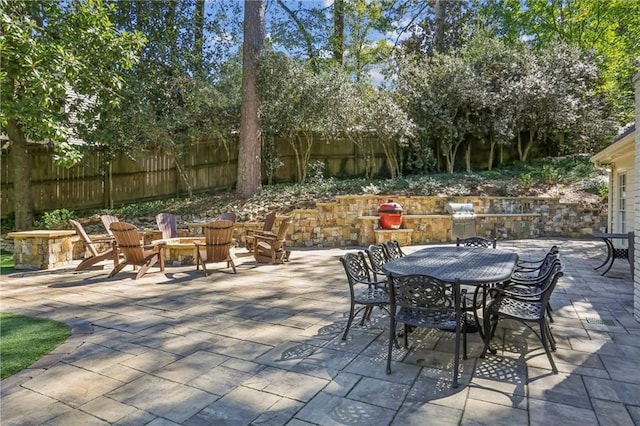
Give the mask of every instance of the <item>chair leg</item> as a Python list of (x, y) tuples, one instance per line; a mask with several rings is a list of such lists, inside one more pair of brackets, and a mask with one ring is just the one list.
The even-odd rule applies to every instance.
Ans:
[(552, 356), (548, 341), (547, 340), (546, 334), (545, 327), (543, 323), (540, 323), (540, 326), (541, 340), (547, 356), (551, 365), (552, 369), (553, 372), (557, 374), (558, 372), (557, 368), (553, 359)]
[(557, 343), (555, 338), (552, 333), (549, 325), (548, 322), (545, 321), (545, 330), (547, 331), (547, 335), (549, 339), (551, 349), (553, 350), (551, 351), (556, 351), (557, 347), (556, 345)]
[(491, 326), (491, 317), (488, 313), (485, 314), (483, 319), (484, 337), (484, 347), (480, 355), (480, 358), (486, 358), (486, 353), (489, 348), (490, 343), (492, 335)]
[(158, 254), (155, 254), (154, 256), (148, 259), (146, 263), (142, 266), (136, 275), (135, 279), (137, 279), (141, 277), (154, 265), (158, 262)]
[(405, 349), (408, 348), (408, 341), (409, 327), (405, 322), (404, 327), (404, 331), (403, 335), (404, 341), (404, 345)]
[(114, 276), (124, 268), (128, 263), (125, 261), (123, 261), (123, 262), (114, 267), (108, 277), (110, 278)]
[(373, 311), (374, 307), (375, 306), (371, 306), (369, 310), (368, 311), (366, 318), (367, 321), (370, 321), (371, 319), (371, 315)]
[(390, 314), (389, 342), (388, 349), (387, 365), (386, 368), (386, 373), (389, 374), (391, 373), (391, 360), (394, 341), (397, 344), (395, 329), (396, 325), (395, 320), (395, 316)]
[(355, 306), (354, 302), (351, 302), (349, 317), (342, 339), (343, 341), (347, 340), (347, 338), (348, 332), (352, 324), (353, 320), (355, 316)]
[(552, 311), (551, 305), (548, 303), (547, 302), (546, 313), (549, 319), (549, 322), (553, 323), (554, 321), (554, 320), (551, 313)]
[(452, 387), (457, 389), (458, 385), (459, 360), (460, 356), (460, 342), (461, 326), (459, 320), (456, 326), (456, 331), (454, 357), (453, 375), (452, 382)]
[(467, 358), (467, 327), (466, 314), (467, 313), (463, 312), (464, 317), (463, 318), (462, 330), (463, 338), (463, 359), (466, 360)]
[(364, 311), (362, 318), (360, 322), (360, 326), (364, 326), (365, 320), (370, 320), (370, 317), (373, 310), (374, 306), (367, 306), (365, 310)]

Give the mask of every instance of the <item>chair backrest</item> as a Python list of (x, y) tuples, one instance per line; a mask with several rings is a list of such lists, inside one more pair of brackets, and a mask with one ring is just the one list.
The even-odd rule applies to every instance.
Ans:
[(70, 219), (69, 221), (75, 230), (77, 234), (81, 236), (84, 242), (85, 246), (90, 252), (92, 256), (98, 256), (98, 252), (94, 244), (86, 232), (82, 225), (78, 222)]
[(141, 241), (139, 232), (137, 227), (129, 223), (117, 221), (119, 222), (111, 223), (110, 227), (119, 249), (129, 263), (134, 264), (142, 264), (144, 261), (144, 249)]
[[(553, 265), (550, 270), (550, 273), (546, 279), (545, 283), (541, 289), (542, 293), (540, 297), (540, 300), (543, 306), (547, 306), (547, 305), (560, 277), (562, 277), (564, 273), (564, 267), (561, 262), (557, 261)], [(544, 309), (542, 315), (544, 317)]]
[[(433, 277), (425, 275), (398, 275), (390, 274), (391, 282), (389, 286), (392, 313), (394, 306), (408, 308), (417, 316), (424, 317), (424, 326), (429, 327), (437, 324), (441, 328), (443, 319), (448, 322), (453, 330), (456, 326), (456, 318), (436, 315), (438, 312), (447, 313), (456, 312), (456, 317), (461, 316), (461, 299), (459, 282), (445, 282)], [(429, 325), (430, 319), (433, 325)]]
[(391, 241), (387, 241), (383, 243), (383, 248), (385, 251), (388, 260), (397, 259), (404, 256), (403, 252), (398, 241), (395, 240)]
[(286, 217), (280, 224), (277, 232), (275, 241), (271, 241), (271, 250), (276, 251), (281, 250), (284, 245), (286, 240), (286, 236), (290, 227), (292, 223), (292, 219), (290, 217)]
[(236, 213), (232, 212), (227, 212), (220, 214), (216, 220), (225, 220), (232, 221), (234, 224), (237, 220), (237, 216)]
[(233, 244), (234, 226), (234, 222), (230, 220), (215, 220), (204, 225), (205, 244), (208, 261), (217, 262), (227, 260), (230, 248)]
[(538, 274), (538, 278), (549, 274), (549, 272), (553, 265), (560, 262), (560, 257), (559, 252), (549, 252), (545, 257), (539, 269)]
[(272, 229), (274, 225), (276, 217), (276, 213), (277, 212), (273, 211), (266, 214), (262, 230), (265, 231), (270, 232)]
[(383, 245), (379, 244), (373, 244), (368, 246), (365, 252), (369, 260), (369, 262), (374, 273), (378, 275), (384, 275), (384, 272), (382, 268), (383, 265), (388, 262), (386, 251), (384, 249)]
[(110, 226), (112, 223), (119, 222), (119, 220), (116, 216), (103, 214), (105, 215), (103, 215), (99, 216), (106, 230), (109, 235), (113, 236), (113, 232), (111, 230)]
[(172, 214), (168, 213), (161, 213), (156, 216), (156, 221), (159, 229), (162, 233), (162, 239), (177, 238), (177, 225), (176, 216)]
[(347, 253), (339, 258), (343, 266), (350, 286), (352, 298), (354, 294), (354, 286), (361, 284), (372, 285), (371, 278), (364, 254), (364, 253), (360, 251), (356, 253)]
[(456, 246), (473, 247), (477, 247), (490, 248), (488, 247), (496, 248), (497, 244), (497, 240), (495, 238), (491, 239), (482, 237), (475, 236), (477, 237), (460, 238), (456, 238)]

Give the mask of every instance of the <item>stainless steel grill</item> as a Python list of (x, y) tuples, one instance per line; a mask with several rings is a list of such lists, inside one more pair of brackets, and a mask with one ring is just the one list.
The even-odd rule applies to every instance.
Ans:
[(474, 211), (473, 204), (469, 203), (449, 203), (445, 206), (447, 214), (451, 215), (452, 223), (452, 240), (459, 238), (465, 238), (475, 236), (477, 236), (476, 231), (476, 215)]

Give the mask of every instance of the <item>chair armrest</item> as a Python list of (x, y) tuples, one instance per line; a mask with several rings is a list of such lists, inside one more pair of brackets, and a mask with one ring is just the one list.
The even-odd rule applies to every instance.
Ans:
[(163, 247), (167, 244), (165, 243), (161, 243), (159, 244), (152, 244), (142, 245), (142, 248), (145, 250), (152, 250), (158, 248), (165, 248)]
[(277, 234), (271, 231), (255, 230), (254, 229), (253, 236), (256, 237), (260, 236), (267, 237), (277, 237)]
[(109, 236), (105, 237), (90, 238), (90, 243), (111, 243), (115, 241), (116, 240), (112, 237), (107, 237)]
[(525, 276), (513, 275), (510, 279), (504, 282), (503, 288), (510, 285), (525, 285), (532, 286), (539, 285), (545, 281), (545, 276), (530, 276), (532, 277)]
[[(504, 287), (497, 287), (489, 289), (489, 294), (492, 298), (497, 299), (504, 297), (520, 301), (526, 302), (539, 301), (541, 297), (545, 292), (546, 288), (536, 286), (516, 285)], [(523, 290), (523, 292), (519, 292), (514, 289), (519, 288)]]
[(259, 233), (261, 234), (255, 234), (254, 236), (256, 240), (256, 242), (264, 241), (265, 242), (270, 242), (277, 241), (277, 237), (275, 234), (271, 235), (265, 234)]

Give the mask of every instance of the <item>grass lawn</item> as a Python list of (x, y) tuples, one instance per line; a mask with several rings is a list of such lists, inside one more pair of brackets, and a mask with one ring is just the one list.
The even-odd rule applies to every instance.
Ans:
[(4, 379), (18, 372), (32, 364), (43, 356), (49, 353), (68, 338), (71, 333), (70, 327), (60, 322), (5, 313), (0, 313), (0, 379)]
[(2, 250), (0, 253), (0, 274), (8, 274), (14, 272), (13, 255), (11, 252), (6, 251)]

